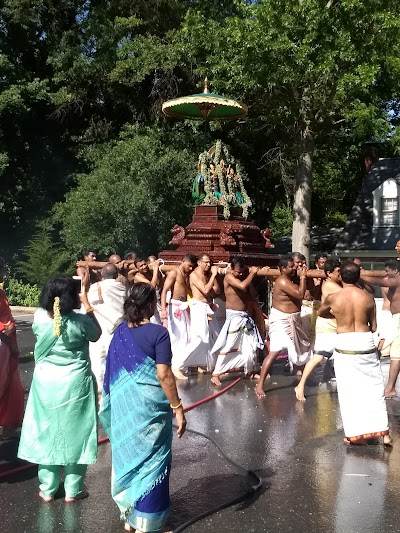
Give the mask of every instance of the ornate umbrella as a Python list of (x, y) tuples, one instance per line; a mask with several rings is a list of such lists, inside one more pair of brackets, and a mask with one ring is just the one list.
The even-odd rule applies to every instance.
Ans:
[(210, 93), (208, 86), (208, 80), (206, 77), (203, 93), (186, 96), (164, 102), (162, 106), (162, 110), (166, 116), (177, 118), (185, 118), (195, 120), (203, 120), (207, 122), (216, 120), (220, 121), (229, 120), (236, 120), (247, 115), (248, 109), (246, 105), (237, 101), (214, 93)]

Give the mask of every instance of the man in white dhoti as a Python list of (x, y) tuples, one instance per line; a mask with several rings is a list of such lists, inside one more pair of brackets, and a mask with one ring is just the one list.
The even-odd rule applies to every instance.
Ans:
[(104, 370), (104, 363), (112, 337), (115, 326), (122, 318), (124, 314), (123, 306), (127, 295), (127, 289), (117, 278), (119, 273), (118, 269), (114, 264), (108, 263), (101, 270), (101, 274), (102, 280), (91, 285), (88, 294), (88, 299), (90, 304), (93, 308), (95, 316), (101, 327), (102, 333), (98, 341), (89, 343), (89, 353), (91, 361), (92, 372), (95, 376), (100, 396), (103, 384)]
[(192, 298), (190, 301), (190, 341), (186, 349), (184, 358), (181, 362), (180, 370), (186, 370), (190, 367), (211, 367), (210, 355), (210, 351), (217, 337), (217, 326), (213, 320), (216, 307), (212, 302), (213, 298), (219, 293), (219, 287), (216, 278), (218, 271), (218, 266), (211, 266), (211, 260), (208, 254), (200, 254), (197, 264), (198, 265), (189, 276), (190, 286), (192, 294)]
[(390, 310), (390, 301), (388, 297), (389, 287), (381, 287), (381, 292), (383, 301), (380, 316), (377, 314), (378, 331), (379, 341), (378, 347), (378, 351), (381, 356), (388, 356), (390, 353), (390, 346), (393, 341), (397, 335), (395, 331), (395, 327), (393, 323), (393, 319), (392, 314)]
[[(305, 401), (304, 390), (307, 379), (315, 368), (325, 359), (329, 359), (333, 356), (336, 340), (336, 320), (332, 318), (325, 318), (318, 316), (316, 322), (316, 336), (313, 351), (313, 356), (306, 364), (300, 381), (295, 389), (296, 398), (301, 401)], [(324, 266), (324, 271), (327, 277), (322, 284), (322, 289), (321, 300), (322, 302), (331, 294), (333, 294), (342, 289), (340, 273), (340, 268), (341, 264), (338, 260), (332, 259), (327, 261)]]
[[(190, 318), (188, 302), (187, 301), (190, 291), (189, 274), (196, 268), (197, 262), (197, 257), (191, 254), (186, 254), (183, 259), (180, 265), (173, 270), (169, 272), (164, 282), (163, 289), (161, 295), (161, 319), (164, 320), (168, 319), (168, 330), (170, 335), (172, 352), (172, 371), (177, 379), (189, 379), (181, 372), (185, 358), (186, 352), (190, 339)], [(167, 294), (171, 291), (171, 297), (167, 306)]]
[(400, 274), (398, 261), (390, 261), (385, 264), (385, 271), (382, 272), (382, 278), (372, 276), (364, 269), (362, 273), (362, 278), (371, 284), (390, 288), (387, 295), (390, 302), (390, 310), (392, 314), (391, 329), (392, 328), (390, 350), (390, 363), (389, 376), (385, 391), (385, 398), (392, 398), (397, 395), (395, 387), (400, 370)]
[(360, 276), (360, 267), (354, 263), (345, 263), (340, 269), (343, 286), (342, 290), (328, 296), (324, 301), (319, 311), (319, 316), (326, 318), (336, 318), (337, 326), (336, 346), (334, 356), (339, 404), (342, 418), (346, 444), (359, 444), (382, 436), (384, 444), (391, 445), (392, 440), (389, 434), (388, 418), (384, 393), (384, 383), (377, 351), (372, 333), (376, 330), (376, 312), (374, 299), (371, 295), (357, 286)]
[[(269, 318), (270, 352), (263, 362), (259, 379), (254, 391), (259, 399), (265, 397), (264, 388), (264, 382), (274, 361), (283, 350), (287, 349), (291, 368), (304, 366), (310, 357), (310, 341), (304, 329), (300, 314), (301, 305), (306, 289), (306, 266), (301, 267), (297, 271), (291, 258), (280, 258), (279, 267), (281, 274), (276, 280), (274, 285), (271, 310)], [(293, 282), (293, 277), (297, 274), (299, 278), (299, 286)]]
[(258, 350), (264, 349), (264, 343), (254, 321), (248, 313), (248, 303), (251, 298), (257, 298), (256, 292), (251, 283), (259, 268), (255, 267), (247, 268), (242, 257), (233, 257), (230, 270), (224, 277), (224, 289), (226, 300), (226, 321), (211, 351), (212, 375), (211, 382), (215, 385), (220, 386), (221, 382), (219, 378), (222, 374), (243, 369), (246, 375), (256, 370)]

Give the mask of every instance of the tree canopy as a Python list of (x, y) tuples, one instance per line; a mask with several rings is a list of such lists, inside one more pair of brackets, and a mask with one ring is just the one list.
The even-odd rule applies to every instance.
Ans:
[(293, 219), (293, 246), (308, 254), (310, 225), (342, 225), (351, 208), (363, 178), (362, 157), (364, 143), (372, 140), (385, 143), (387, 155), (399, 154), (400, 136), (398, 128), (400, 80), (400, 7), (396, 0), (226, 0), (69, 0), (61, 3), (50, 0), (5, 0), (0, 7), (0, 201), (1, 247), (8, 255), (31, 243), (37, 222), (47, 224), (58, 231), (57, 245), (73, 256), (89, 245), (104, 253), (134, 248), (144, 253), (165, 249), (173, 223), (186, 224), (191, 216), (190, 184), (197, 171), (197, 154), (204, 150), (201, 125), (164, 119), (160, 110), (163, 100), (199, 91), (203, 77), (209, 76), (213, 91), (246, 102), (250, 114), (245, 122), (212, 125), (212, 135), (228, 143), (247, 171), (254, 210), (251, 215), (260, 226), (272, 225), (276, 232), (287, 232)]

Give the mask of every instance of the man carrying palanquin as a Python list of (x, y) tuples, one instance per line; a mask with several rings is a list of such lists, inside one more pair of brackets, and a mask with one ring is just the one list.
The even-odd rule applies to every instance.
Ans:
[[(190, 340), (190, 317), (188, 301), (188, 296), (190, 292), (189, 274), (196, 268), (197, 262), (197, 257), (192, 254), (186, 254), (183, 258), (181, 264), (169, 272), (165, 280), (161, 296), (161, 316), (162, 320), (168, 320), (168, 330), (170, 335), (172, 351), (172, 371), (177, 379), (188, 379), (180, 369), (184, 361), (186, 350)], [(167, 296), (170, 291), (171, 295), (167, 308)]]
[(376, 330), (376, 311), (374, 299), (370, 294), (357, 286), (360, 276), (360, 267), (354, 263), (346, 263), (341, 266), (340, 271), (343, 287), (342, 289), (326, 297), (319, 311), (319, 316), (326, 318), (336, 317), (337, 327), (336, 343), (334, 355), (338, 397), (345, 435), (345, 444), (359, 444), (378, 437), (383, 437), (384, 444), (391, 444), (392, 439), (389, 434), (388, 418), (384, 393), (384, 383), (377, 351), (372, 333)]
[[(318, 316), (316, 322), (316, 335), (312, 359), (306, 363), (300, 382), (295, 389), (296, 398), (301, 401), (305, 401), (304, 390), (306, 382), (312, 372), (325, 358), (330, 359), (333, 355), (335, 347), (336, 337), (336, 320), (333, 318), (326, 318)], [(342, 289), (340, 273), (340, 262), (335, 259), (329, 259), (324, 266), (324, 270), (327, 277), (322, 284), (322, 291), (321, 300), (322, 304), (328, 296), (337, 292)]]
[[(291, 368), (304, 366), (309, 358), (310, 354), (310, 342), (304, 328), (300, 313), (302, 302), (306, 289), (306, 267), (302, 266), (297, 271), (293, 261), (290, 257), (280, 258), (279, 265), (280, 275), (275, 281), (272, 300), (272, 306), (269, 319), (270, 352), (263, 362), (259, 379), (255, 389), (256, 397), (261, 398), (266, 397), (263, 389), (265, 380), (271, 367), (275, 360), (284, 349), (288, 350), (289, 361)], [(299, 278), (299, 286), (292, 280), (297, 274)]]
[[(19, 354), (16, 335), (16, 327), (5, 292), (0, 288), (0, 439), (14, 436), (13, 433), (22, 424), (24, 408), (24, 391), (21, 382), (19, 371)], [(5, 262), (3, 258), (0, 258), (0, 281), (2, 284), (5, 274)]]
[[(135, 264), (137, 271), (133, 279), (135, 283), (146, 283), (150, 285), (155, 288), (156, 292), (160, 284), (159, 273), (159, 260), (152, 261), (152, 266), (153, 270), (151, 272), (149, 265), (147, 261), (142, 259), (138, 259)], [(154, 314), (151, 318), (150, 321), (155, 324), (162, 325), (162, 321), (160, 315), (158, 307), (157, 307)]]
[(86, 289), (87, 292), (91, 284), (98, 282), (101, 278), (101, 276), (98, 268), (93, 268), (89, 267), (88, 263), (92, 262), (96, 262), (96, 254), (91, 248), (83, 253), (83, 261), (78, 261), (77, 266), (76, 275), (82, 277), (82, 284)]
[(215, 305), (212, 302), (214, 297), (219, 291), (218, 283), (215, 281), (219, 269), (215, 266), (211, 266), (211, 260), (209, 254), (200, 254), (197, 262), (197, 266), (189, 276), (190, 287), (192, 295), (190, 302), (190, 341), (185, 351), (183, 360), (180, 363), (180, 371), (185, 370), (191, 367), (211, 367), (210, 355), (210, 351), (217, 337), (217, 327), (213, 322)]
[[(306, 291), (303, 298), (301, 309), (301, 315), (303, 323), (303, 326), (310, 340), (311, 346), (313, 345), (315, 338), (315, 327), (317, 316), (317, 312), (320, 306), (321, 300), (321, 278), (306, 278)], [(293, 260), (296, 271), (306, 265), (306, 259), (304, 255), (299, 252), (293, 252), (289, 255)], [(315, 259), (315, 265), (317, 270), (323, 270), (323, 266), (327, 258), (326, 254), (318, 254)], [(299, 284), (299, 280), (296, 274), (292, 280), (297, 284)]]
[(366, 269), (362, 271), (363, 281), (382, 287), (389, 287), (387, 295), (390, 302), (390, 310), (392, 314), (392, 320), (391, 324), (393, 329), (392, 338), (394, 338), (390, 345), (390, 365), (388, 381), (385, 390), (385, 398), (392, 398), (396, 396), (396, 392), (395, 388), (397, 379), (400, 372), (400, 274), (398, 261), (390, 261), (385, 264), (385, 269), (386, 277), (382, 278), (372, 277)]
[(102, 332), (100, 338), (95, 342), (89, 342), (89, 353), (92, 371), (95, 376), (97, 384), (99, 397), (103, 388), (104, 368), (104, 364), (115, 327), (122, 318), (124, 314), (124, 305), (127, 295), (127, 290), (124, 284), (118, 281), (118, 268), (113, 263), (107, 263), (101, 270), (102, 281), (92, 284), (88, 292), (88, 300), (93, 309), (96, 318), (101, 328)]
[(211, 351), (211, 358), (213, 371), (211, 381), (215, 385), (220, 386), (221, 382), (219, 378), (222, 374), (244, 368), (245, 374), (251, 374), (257, 366), (257, 351), (264, 349), (264, 343), (254, 321), (248, 313), (249, 300), (258, 297), (252, 282), (259, 269), (255, 267), (247, 268), (244, 259), (240, 257), (233, 257), (231, 264), (231, 268), (226, 274), (224, 280), (224, 289), (226, 300), (226, 321)]

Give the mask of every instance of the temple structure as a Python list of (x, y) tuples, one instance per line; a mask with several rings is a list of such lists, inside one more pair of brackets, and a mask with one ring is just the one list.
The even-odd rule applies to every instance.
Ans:
[(247, 220), (251, 202), (244, 186), (241, 165), (230, 155), (228, 147), (218, 141), (208, 152), (202, 153), (199, 158), (198, 173), (193, 183), (192, 194), (195, 205), (195, 211), (192, 222), (185, 228), (176, 224), (171, 231), (173, 236), (170, 242), (174, 249), (161, 252), (158, 256), (167, 263), (182, 260), (183, 254), (190, 253), (197, 255), (202, 252), (208, 253), (215, 264), (220, 261), (228, 262), (236, 255), (241, 255), (249, 266), (276, 266), (280, 256), (270, 253), (274, 246), (270, 240), (271, 235), (268, 229), (261, 230), (256, 224)]

